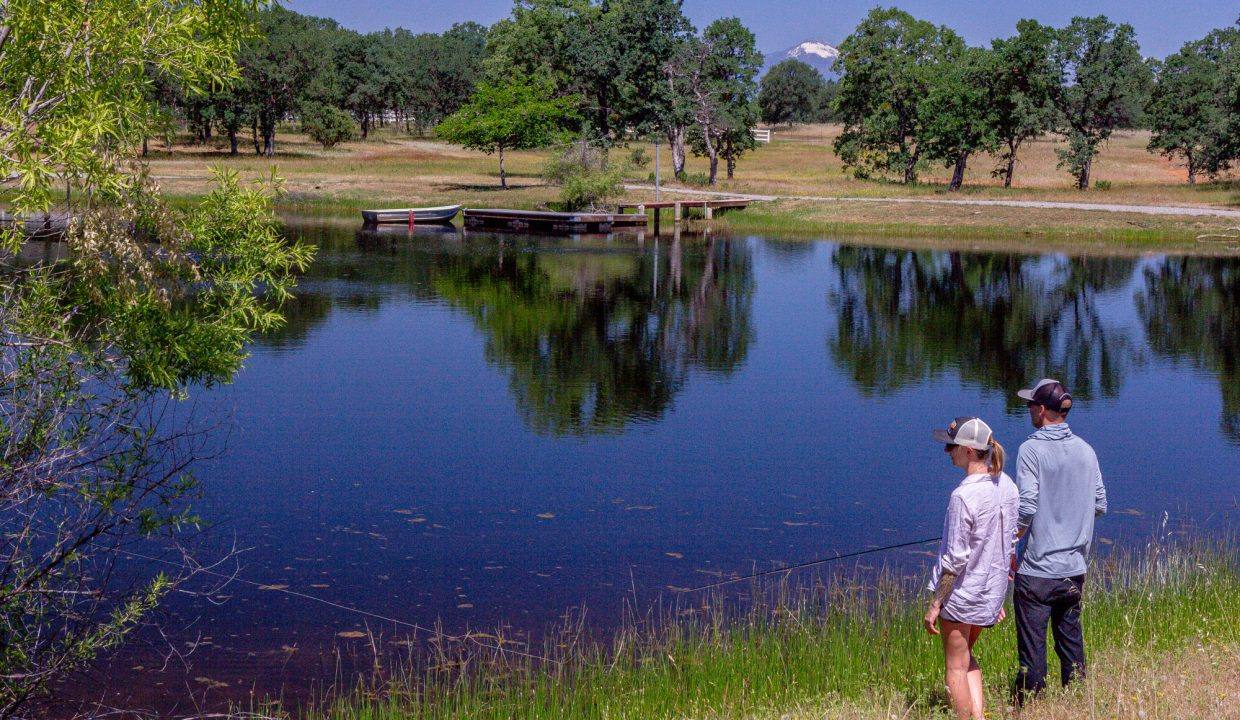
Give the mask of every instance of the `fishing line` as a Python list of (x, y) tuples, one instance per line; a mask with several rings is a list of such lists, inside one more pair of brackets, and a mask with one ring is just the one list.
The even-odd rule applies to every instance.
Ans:
[(466, 639), (483, 648), (561, 665), (562, 661), (512, 648), (484, 643), (469, 633), (462, 636), (453, 636), (421, 626), (417, 624), (328, 600), (323, 598), (271, 584), (266, 584), (200, 567), (193, 567), (182, 563), (145, 555), (121, 548), (115, 548), (116, 551), (135, 558), (221, 578), (226, 580), (256, 587), (262, 590), (278, 592), (312, 601), (340, 610), (364, 616), (427, 633), (428, 635), (445, 637), (451, 640)]
[(914, 541), (857, 551), (801, 563), (781, 568), (765, 571), (721, 581), (697, 587), (685, 589), (674, 589), (678, 593), (690, 593), (734, 583), (780, 573), (787, 573), (798, 569), (863, 555), (939, 541), (942, 537), (935, 537)]
[[(484, 643), (468, 633), (463, 636), (453, 636), (410, 622), (343, 604), (277, 585), (260, 583), (233, 575), (146, 555), (121, 548), (114, 548), (118, 552), (134, 558), (204, 574), (270, 591), (278, 592), (319, 603), (343, 611), (406, 627), (432, 635), (444, 636), (451, 640), (466, 639), (483, 648), (561, 665), (562, 661), (512, 648)], [(692, 588), (677, 588), (673, 591), (680, 594), (695, 592), (781, 573), (789, 573), (796, 570), (850, 558), (939, 541), (940, 536), (856, 551), (720, 581)]]

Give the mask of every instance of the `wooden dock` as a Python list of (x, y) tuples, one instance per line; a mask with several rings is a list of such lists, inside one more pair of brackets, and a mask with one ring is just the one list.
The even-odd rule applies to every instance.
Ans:
[[(653, 210), (654, 233), (659, 233), (662, 210), (670, 208), (673, 212), (673, 222), (677, 225), (686, 220), (689, 208), (701, 208), (705, 219), (711, 220), (716, 212), (745, 209), (751, 201), (744, 198), (676, 200), (623, 203), (618, 205), (619, 212), (631, 216), (644, 217), (647, 210)], [(633, 213), (626, 213), (626, 209), (633, 209)]]
[(558, 212), (487, 208), (481, 209), (466, 208), (462, 212), (466, 228), (475, 229), (490, 229), (523, 232), (544, 232), (566, 234), (611, 232), (614, 227), (628, 227), (645, 224), (645, 219), (631, 213), (627, 214), (580, 212)]

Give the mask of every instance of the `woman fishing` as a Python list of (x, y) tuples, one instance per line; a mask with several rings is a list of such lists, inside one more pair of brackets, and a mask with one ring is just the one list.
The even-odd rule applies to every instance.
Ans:
[(934, 430), (934, 438), (944, 444), (953, 464), (967, 473), (951, 494), (937, 560), (929, 587), (934, 593), (923, 621), (928, 633), (941, 636), (944, 649), (947, 689), (958, 720), (981, 720), (984, 716), (983, 683), (980, 667), (971, 651), (982, 630), (991, 627), (1005, 618), (1004, 603), (1009, 585), (1009, 572), (1015, 548), (1019, 507), (1019, 490), (1003, 469), (1005, 453), (987, 424), (975, 417), (959, 417), (945, 430)]

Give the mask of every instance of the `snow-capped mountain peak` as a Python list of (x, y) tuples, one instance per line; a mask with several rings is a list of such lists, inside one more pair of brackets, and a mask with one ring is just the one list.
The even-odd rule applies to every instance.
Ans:
[(801, 58), (805, 56), (814, 56), (826, 60), (832, 60), (840, 55), (838, 49), (826, 43), (815, 41), (805, 41), (788, 50), (786, 56), (792, 58)]
[(827, 43), (814, 40), (807, 40), (780, 52), (766, 54), (766, 70), (782, 61), (795, 60), (808, 64), (827, 78), (838, 78), (834, 65), (839, 55), (838, 49)]

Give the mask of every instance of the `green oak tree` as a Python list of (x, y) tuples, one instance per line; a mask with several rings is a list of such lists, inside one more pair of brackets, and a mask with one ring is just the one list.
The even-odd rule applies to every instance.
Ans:
[(377, 33), (364, 35), (349, 31), (343, 31), (338, 38), (334, 50), (334, 62), (339, 84), (341, 107), (351, 112), (358, 123), (363, 141), (368, 138), (375, 115), (383, 111), (387, 94), (382, 37)]
[(758, 101), (763, 122), (774, 124), (785, 124), (811, 122), (817, 120), (825, 82), (821, 74), (810, 65), (795, 59), (788, 59), (777, 64), (768, 70), (761, 80)]
[(1022, 20), (1017, 23), (1017, 34), (1011, 38), (997, 39), (992, 44), (993, 54), (991, 107), (994, 133), (1002, 148), (999, 165), (992, 174), (1003, 177), (1005, 189), (1011, 187), (1020, 147), (1028, 141), (1055, 129), (1056, 118), (1053, 96), (1060, 80), (1058, 69), (1052, 62), (1051, 51), (1055, 35), (1054, 29), (1032, 20)]
[(754, 34), (736, 18), (721, 18), (708, 25), (697, 40), (686, 44), (682, 58), (678, 61), (685, 79), (696, 125), (690, 138), (696, 153), (709, 159), (709, 184), (717, 183), (719, 157), (725, 157), (728, 177), (732, 177), (736, 159), (745, 151), (755, 146), (751, 131), (759, 119), (755, 102), (757, 91), (756, 76), (763, 62), (762, 54), (756, 50)]
[(511, 150), (534, 149), (552, 144), (575, 119), (576, 96), (550, 97), (550, 85), (544, 80), (511, 78), (503, 84), (480, 83), (467, 103), (437, 126), (436, 134), (449, 142), (489, 154), (498, 153), (501, 187), (508, 188), (505, 166), (505, 152)]
[(919, 123), (921, 127), (920, 143), (927, 158), (939, 161), (953, 170), (947, 190), (956, 192), (961, 187), (969, 157), (976, 152), (993, 150), (997, 144), (991, 82), (994, 57), (990, 51), (982, 48), (966, 48), (954, 57), (936, 67), (926, 95), (918, 106)]
[(837, 65), (843, 73), (835, 100), (835, 112), (845, 128), (834, 144), (835, 152), (857, 177), (895, 173), (906, 183), (916, 182), (919, 165), (922, 161), (920, 104), (928, 93), (936, 66), (963, 50), (963, 42), (950, 28), (938, 27), (895, 8), (874, 8), (841, 45)]
[(331, 88), (333, 84), (333, 34), (340, 31), (334, 22), (303, 16), (278, 6), (273, 6), (260, 13), (259, 32), (244, 43), (239, 58), (243, 83), (240, 87), (246, 95), (256, 154), (271, 156), (275, 154), (275, 134), (278, 123), (305, 102), (307, 93), (316, 88)]
[(1143, 61), (1132, 25), (1114, 23), (1104, 16), (1074, 18), (1067, 26), (1056, 31), (1051, 56), (1059, 79), (1054, 88), (1054, 99), (1069, 146), (1059, 151), (1060, 165), (1073, 175), (1077, 189), (1088, 190), (1092, 164), (1102, 143), (1108, 139), (1116, 128), (1132, 123), (1140, 112), (1148, 92), (1151, 76), (1150, 67)]
[(1236, 139), (1231, 98), (1237, 78), (1235, 68), (1240, 62), (1240, 26), (1212, 31), (1203, 39), (1186, 43), (1180, 51), (1168, 57), (1161, 63), (1146, 112), (1146, 118), (1153, 131), (1148, 148), (1172, 158), (1181, 157), (1187, 170), (1187, 182), (1194, 185), (1200, 175), (1215, 176), (1229, 169), (1240, 150), (1240, 141)]
[(612, 144), (626, 139), (630, 131), (645, 133), (674, 126), (683, 115), (673, 101), (678, 89), (658, 81), (666, 76), (666, 66), (693, 30), (681, 10), (681, 0), (611, 0), (602, 3), (589, 0), (526, 0), (516, 4), (511, 16), (493, 25), (488, 36), (488, 55), (483, 67), (493, 84), (509, 76), (538, 76), (548, 78), (556, 96), (574, 95), (579, 98), (578, 112), (589, 135)]

